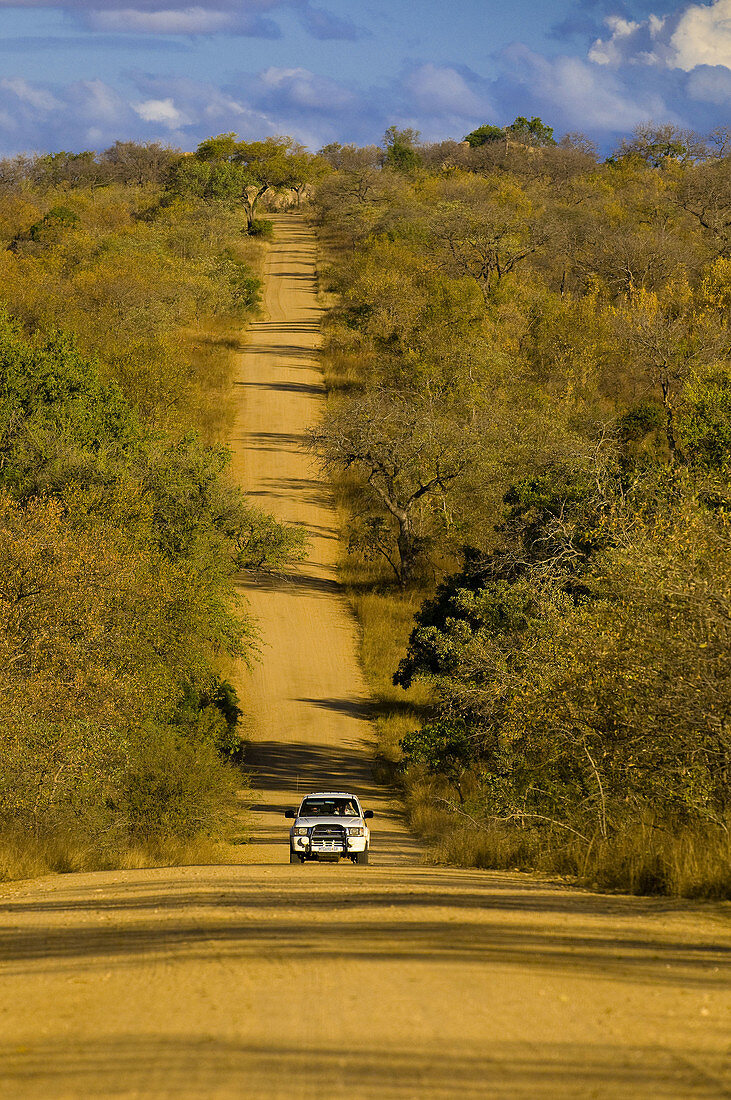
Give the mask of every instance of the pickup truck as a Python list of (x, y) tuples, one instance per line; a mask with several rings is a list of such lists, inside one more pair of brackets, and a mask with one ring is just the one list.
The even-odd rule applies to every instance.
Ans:
[(302, 864), (308, 861), (327, 861), (336, 862), (341, 858), (349, 858), (354, 864), (365, 865), (369, 860), (370, 832), (365, 820), (373, 818), (373, 812), (363, 810), (357, 797), (350, 792), (313, 792), (304, 798), (298, 810), (285, 810), (285, 817), (295, 821), (290, 831), (290, 864)]

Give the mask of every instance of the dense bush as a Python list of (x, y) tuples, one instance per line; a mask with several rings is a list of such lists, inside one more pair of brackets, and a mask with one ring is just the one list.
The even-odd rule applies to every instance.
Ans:
[[(407, 599), (421, 603), (404, 653), (391, 645), (396, 685), (415, 701), (400, 706), (381, 680), (383, 752), (402, 768), (413, 820), (439, 839), (440, 856), (483, 865), (545, 867), (621, 888), (715, 894), (728, 889), (728, 809), (731, 699), (729, 695), (731, 392), (731, 325), (727, 226), (731, 203), (729, 157), (671, 128), (641, 127), (605, 165), (576, 135), (567, 141), (530, 139), (538, 119), (512, 132), (475, 131), (466, 145), (418, 146), (412, 133), (408, 166), (386, 158), (384, 168), (366, 150), (328, 149), (335, 171), (320, 184), (316, 208), (330, 260), (329, 282), (340, 298), (329, 317), (326, 355), (332, 410), (317, 440), (352, 515), (348, 571), (364, 621), (366, 651), (389, 644), (386, 622), (399, 620)], [(411, 449), (397, 445), (399, 429), (419, 411)], [(406, 592), (389, 596), (389, 565)], [(684, 879), (681, 852), (695, 868)]]
[(223, 443), (231, 383), (231, 337), (258, 301), (255, 246), (247, 243), (236, 211), (200, 200), (162, 202), (171, 157), (159, 149), (118, 145), (100, 160), (65, 153), (23, 164), (0, 200), (2, 303), (0, 318), (0, 666), (0, 875), (115, 864), (130, 858), (182, 858), (205, 838), (222, 839), (235, 831), (239, 707), (226, 675), (232, 658), (250, 659), (256, 631), (234, 597), (233, 577), (239, 570), (277, 570), (301, 552), (303, 537), (252, 507), (227, 477), (228, 453)]

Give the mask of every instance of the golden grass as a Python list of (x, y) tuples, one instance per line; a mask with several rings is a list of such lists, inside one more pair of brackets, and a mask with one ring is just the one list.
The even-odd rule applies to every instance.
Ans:
[(731, 897), (731, 847), (728, 833), (717, 827), (679, 827), (674, 831), (658, 827), (650, 820), (630, 823), (606, 839), (595, 840), (588, 845), (577, 837), (567, 841), (555, 831), (510, 827), (499, 822), (478, 828), (439, 813), (430, 819), (428, 803), (418, 799), (415, 817), (429, 836), (429, 827), (438, 837), (432, 855), (437, 863), (469, 867), (540, 872), (561, 876), (581, 885), (600, 890), (641, 895), (653, 894), (677, 897), (719, 899)]
[(147, 842), (133, 842), (112, 833), (90, 839), (72, 827), (60, 827), (38, 834), (17, 827), (4, 830), (0, 837), (0, 882), (35, 878), (48, 873), (65, 873), (123, 869), (130, 870), (152, 867), (198, 865), (241, 864), (245, 862), (247, 814), (241, 802), (241, 817), (236, 823), (237, 835), (224, 839), (201, 835), (188, 838), (164, 837)]
[(413, 593), (403, 595), (399, 593), (372, 591), (361, 592), (348, 587), (348, 594), (361, 628), (361, 658), (368, 686), (375, 702), (377, 745), (378, 758), (393, 772), (401, 756), (399, 740), (419, 725), (420, 716), (429, 700), (429, 691), (422, 685), (416, 685), (407, 691), (393, 685), (392, 678), (399, 661), (406, 651), (406, 645), (413, 623), (413, 616), (421, 601), (421, 597)]

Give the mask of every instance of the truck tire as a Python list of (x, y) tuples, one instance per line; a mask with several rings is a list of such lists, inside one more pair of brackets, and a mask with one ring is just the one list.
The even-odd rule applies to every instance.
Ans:
[(367, 865), (369, 862), (369, 851), (367, 848), (366, 850), (355, 855), (355, 861), (356, 865)]
[(302, 857), (290, 849), (290, 856), (289, 860), (290, 864), (294, 864), (301, 865), (304, 861), (303, 857)]

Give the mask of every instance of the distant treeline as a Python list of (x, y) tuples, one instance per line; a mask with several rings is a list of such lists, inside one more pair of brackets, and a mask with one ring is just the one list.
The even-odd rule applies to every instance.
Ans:
[(315, 207), (329, 261), (326, 284), (338, 297), (327, 327), (326, 366), (332, 392), (329, 415), (314, 441), (349, 504), (350, 575), (364, 621), (366, 654), (384, 649), (403, 610), (422, 598), (405, 652), (392, 645), (392, 673), (399, 688), (429, 687), (428, 703), (410, 716), (384, 685), (383, 751), (400, 759), (414, 820), (437, 839), (441, 858), (488, 866), (541, 867), (622, 889), (717, 894), (729, 891), (729, 801), (731, 713), (731, 132), (719, 130), (705, 142), (671, 126), (642, 126), (604, 163), (581, 134), (557, 141), (539, 119), (519, 120), (509, 128), (484, 127), (463, 141), (423, 145), (413, 131), (388, 130), (381, 148), (331, 145), (321, 152), (334, 170), (317, 187)]
[(158, 147), (119, 143), (102, 155), (66, 153), (0, 162), (0, 876), (30, 874), (48, 868), (111, 866), (125, 860), (181, 857), (202, 839), (230, 836), (238, 774), (228, 762), (240, 749), (237, 696), (227, 679), (232, 660), (254, 655), (256, 630), (234, 598), (233, 577), (240, 570), (275, 570), (301, 551), (301, 538), (249, 504), (226, 476), (233, 354), (238, 330), (259, 301), (258, 252), (240, 204), (183, 194), (169, 182), (180, 154)]

